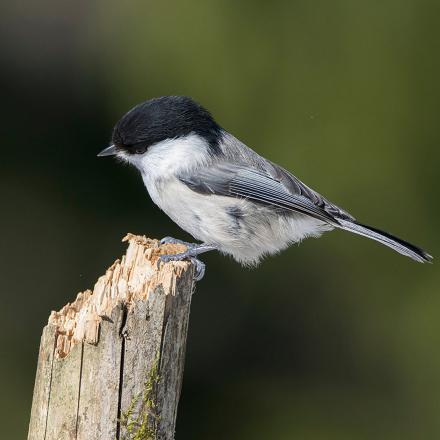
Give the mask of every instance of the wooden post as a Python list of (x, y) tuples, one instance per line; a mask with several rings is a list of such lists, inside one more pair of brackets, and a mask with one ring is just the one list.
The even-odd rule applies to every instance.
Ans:
[(52, 313), (42, 335), (34, 391), (28, 440), (56, 440), (173, 439), (183, 373), (186, 340), (193, 284), (193, 266), (188, 262), (172, 262), (156, 266), (160, 254), (182, 252), (186, 247), (179, 245), (159, 245), (158, 241), (128, 234), (124, 240), (129, 242), (127, 251), (121, 260), (117, 260), (97, 282), (93, 290), (79, 293), (75, 301)]

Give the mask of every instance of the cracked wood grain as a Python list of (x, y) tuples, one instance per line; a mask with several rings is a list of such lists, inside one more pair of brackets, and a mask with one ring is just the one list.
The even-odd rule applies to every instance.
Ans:
[(126, 254), (114, 263), (96, 283), (94, 289), (79, 293), (74, 301), (63, 307), (60, 311), (51, 313), (48, 324), (43, 330), (40, 347), (28, 436), (28, 440), (56, 440), (173, 439), (183, 374), (186, 340), (193, 287), (193, 266), (188, 262), (173, 262), (157, 265), (158, 256), (167, 253), (178, 253), (186, 249), (181, 245), (159, 245), (159, 241), (129, 234), (123, 239), (129, 243)]

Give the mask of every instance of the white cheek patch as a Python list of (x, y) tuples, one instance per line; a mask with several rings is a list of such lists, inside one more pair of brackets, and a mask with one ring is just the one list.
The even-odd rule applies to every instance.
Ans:
[(126, 153), (128, 152), (123, 151), (119, 151), (116, 155), (117, 160), (123, 163), (129, 164), (135, 166), (136, 168), (141, 169), (142, 162), (142, 158), (141, 155), (131, 154)]
[(116, 156), (122, 162), (131, 164), (140, 170), (143, 176), (147, 176), (151, 179), (163, 179), (182, 172), (186, 172), (198, 166), (206, 164), (209, 160), (209, 146), (203, 138), (195, 134), (191, 134), (184, 137), (172, 139), (167, 139), (151, 146), (142, 154), (129, 154), (124, 151), (119, 151)]
[(143, 155), (134, 155), (134, 158), (129, 158), (128, 161), (137, 167), (144, 174), (150, 176), (150, 178), (158, 178), (162, 179), (182, 172), (186, 172), (196, 167), (207, 163), (209, 159), (209, 146), (203, 138), (194, 134), (179, 138), (165, 140), (152, 145)]

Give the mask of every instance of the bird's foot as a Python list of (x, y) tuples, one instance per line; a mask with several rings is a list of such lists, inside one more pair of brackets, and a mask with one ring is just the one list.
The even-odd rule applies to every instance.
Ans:
[(185, 245), (188, 249), (194, 247), (199, 245), (195, 243), (186, 242), (182, 240), (174, 238), (175, 237), (173, 237), (168, 236), (161, 239), (160, 242), (161, 245), (166, 244), (178, 244)]
[[(183, 253), (163, 255), (159, 257), (158, 263), (158, 267), (161, 262), (166, 263), (172, 261), (177, 261), (188, 260), (192, 262), (195, 268), (194, 278), (197, 282), (202, 279), (205, 273), (205, 264), (197, 258), (198, 255), (205, 252), (216, 249), (216, 247), (211, 245), (204, 244), (200, 244), (186, 243), (179, 240), (180, 244), (183, 244), (187, 246), (187, 250)], [(170, 239), (170, 237), (166, 237), (166, 239)]]
[(194, 278), (197, 282), (202, 279), (205, 273), (205, 264), (200, 260), (195, 257), (191, 256), (189, 252), (185, 252), (178, 254), (162, 255), (159, 260), (158, 264), (162, 263), (166, 263), (172, 261), (176, 261), (189, 260), (194, 266)]

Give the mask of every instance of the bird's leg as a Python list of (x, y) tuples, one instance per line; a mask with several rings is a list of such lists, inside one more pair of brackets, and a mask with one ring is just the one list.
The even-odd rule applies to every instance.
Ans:
[(186, 242), (182, 240), (174, 238), (175, 237), (173, 237), (168, 236), (161, 239), (160, 242), (161, 245), (166, 244), (180, 244), (184, 245), (188, 248), (191, 248), (195, 246), (199, 246), (199, 244), (195, 243)]
[(187, 259), (193, 263), (195, 267), (195, 273), (194, 277), (197, 282), (202, 279), (204, 275), (205, 271), (205, 264), (197, 258), (198, 255), (212, 250), (216, 250), (218, 248), (215, 246), (203, 243), (202, 244), (186, 243), (179, 240), (171, 239), (176, 241), (171, 242), (169, 241), (170, 237), (166, 237), (166, 243), (178, 243), (183, 244), (187, 246), (187, 250), (184, 252), (176, 254), (162, 255), (158, 261), (158, 263), (161, 262), (179, 261)]

